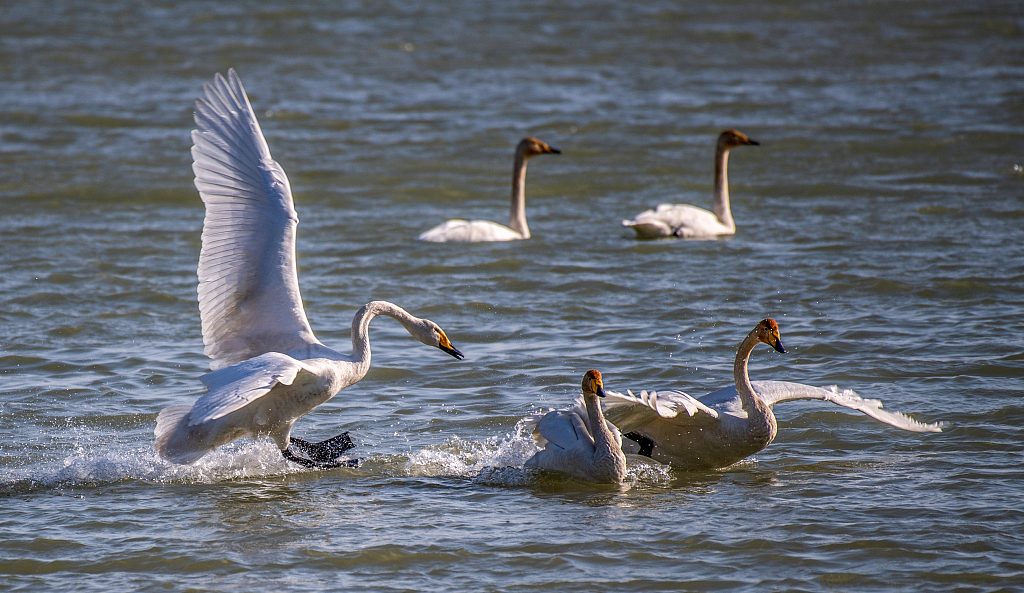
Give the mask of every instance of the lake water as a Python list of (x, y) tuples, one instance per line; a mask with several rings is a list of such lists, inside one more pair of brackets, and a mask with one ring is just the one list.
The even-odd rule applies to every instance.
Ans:
[[(188, 2), (21, 2), (0, 8), (0, 374), (0, 590), (11, 591), (904, 591), (1024, 591), (1024, 15), (1019, 2), (857, 2), (728, 0), (723, 2), (300, 2), (283, 5)], [(387, 317), (371, 324), (374, 366), (365, 379), (297, 423), (294, 435), (317, 440), (350, 429), (363, 462), (360, 468), (310, 472), (284, 462), (270, 440), (236, 442), (186, 468), (158, 460), (152, 447), (156, 414), (165, 406), (191, 402), (204, 391), (197, 377), (206, 371), (195, 289), (203, 209), (189, 169), (193, 102), (213, 75), (233, 66), (243, 79), (274, 156), (289, 174), (299, 215), (299, 280), (312, 328), (324, 343), (347, 351), (351, 316), (365, 302), (384, 298), (439, 323), (468, 358), (460, 362), (419, 344)], [(587, 368), (601, 369), (609, 389), (677, 388), (697, 396), (729, 384), (736, 345), (764, 316), (778, 319), (787, 355), (760, 346), (751, 359), (751, 377), (847, 387), (925, 422), (945, 421), (942, 434), (908, 434), (822, 401), (779, 404), (779, 437), (768, 449), (726, 470), (687, 473), (633, 458), (624, 487), (605, 487), (522, 470), (533, 444), (516, 422), (533, 411), (567, 405)], [(663, 201), (711, 206), (714, 138), (727, 127), (739, 129), (762, 143), (733, 150), (729, 175), (738, 234), (725, 240), (637, 242), (619, 221)], [(532, 134), (564, 151), (530, 161), (526, 209), (534, 239), (510, 244), (424, 244), (417, 234), (453, 216), (506, 222), (513, 147)]]

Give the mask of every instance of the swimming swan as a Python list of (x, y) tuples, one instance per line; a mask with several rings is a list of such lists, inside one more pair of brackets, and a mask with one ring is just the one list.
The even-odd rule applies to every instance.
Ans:
[(599, 483), (621, 483), (625, 475), (625, 457), (621, 448), (622, 441), (619, 431), (604, 419), (598, 397), (605, 397), (601, 373), (596, 370), (589, 370), (582, 381), (582, 403), (578, 398), (572, 409), (551, 411), (545, 414), (537, 414), (527, 418), (526, 427), (531, 430), (537, 446), (545, 447), (524, 464), (528, 467), (535, 467), (567, 473), (588, 481)]
[[(315, 338), (304, 312), (297, 279), (295, 241), (298, 222), (286, 173), (272, 157), (238, 76), (232, 68), (227, 79), (217, 74), (213, 85), (204, 85), (206, 98), (196, 101), (195, 121), (198, 129), (192, 132), (195, 184), (206, 207), (198, 274), (198, 293), (206, 355), (213, 359), (210, 372), (200, 378), (209, 391), (192, 405), (168, 406), (157, 417), (155, 446), (159, 455), (175, 463), (190, 464), (217, 447), (243, 437), (271, 436), (285, 458), (308, 467), (337, 467), (337, 456), (353, 446), (346, 433), (316, 444), (289, 436), (295, 421), (366, 375), (371, 362), (367, 325), (376, 315), (387, 315), (399, 321), (414, 338), (460, 359), (464, 358), (434, 321), (416, 318), (394, 304), (379, 300), (363, 305), (352, 321), (352, 354), (346, 355), (326, 347)], [(290, 446), (309, 457), (298, 457)]]
[(435, 242), (485, 242), (506, 241), (527, 239), (531, 237), (525, 214), (525, 184), (527, 159), (540, 154), (558, 154), (562, 152), (535, 138), (528, 137), (521, 140), (516, 149), (515, 155), (509, 225), (508, 227), (493, 222), (481, 220), (468, 221), (459, 219), (449, 220), (421, 234), (418, 239), (422, 241)]
[(765, 318), (740, 344), (734, 363), (735, 386), (714, 391), (698, 400), (682, 392), (668, 391), (625, 395), (609, 391), (605, 400), (605, 414), (626, 436), (640, 445), (640, 453), (679, 469), (709, 469), (726, 467), (765, 448), (776, 437), (777, 425), (772, 407), (777, 403), (805, 399), (823, 400), (860, 411), (871, 417), (901, 429), (916, 432), (941, 432), (941, 424), (923, 424), (898, 412), (883, 411), (881, 401), (862, 398), (851, 390), (840, 391), (834, 386), (825, 389), (797, 383), (774, 381), (749, 381), (747, 370), (749, 355), (758, 343), (765, 343), (784, 354), (777, 322)]
[(648, 210), (639, 214), (632, 220), (624, 220), (622, 224), (633, 228), (638, 239), (651, 239), (663, 237), (702, 238), (734, 234), (736, 228), (731, 214), (728, 185), (727, 166), (730, 149), (747, 144), (757, 146), (758, 142), (735, 130), (725, 130), (718, 138), (716, 149), (714, 212), (686, 204), (659, 204), (655, 210)]

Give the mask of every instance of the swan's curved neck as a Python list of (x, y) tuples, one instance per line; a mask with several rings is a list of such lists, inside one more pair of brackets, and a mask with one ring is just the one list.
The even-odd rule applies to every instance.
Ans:
[(737, 352), (734, 364), (734, 377), (736, 388), (744, 410), (748, 413), (748, 417), (755, 413), (770, 413), (770, 408), (756, 395), (751, 384), (748, 373), (748, 361), (751, 353), (759, 341), (756, 328), (741, 343)]
[(721, 223), (734, 231), (735, 225), (731, 213), (727, 172), (727, 166), (730, 148), (719, 145), (716, 150), (715, 179), (715, 191), (713, 207), (713, 211)]
[(373, 301), (360, 308), (355, 315), (352, 322), (352, 354), (353, 362), (361, 369), (363, 374), (370, 368), (371, 356), (368, 329), (370, 321), (378, 315), (387, 315), (399, 321), (411, 334), (416, 335), (411, 328), (413, 323), (419, 320), (397, 305), (384, 301)]
[(615, 446), (615, 439), (605, 421), (597, 395), (593, 393), (584, 392), (584, 401), (588, 415), (588, 419), (597, 450), (601, 452), (611, 453)]
[(521, 234), (524, 240), (530, 238), (530, 233), (525, 214), (525, 181), (526, 175), (527, 159), (522, 151), (517, 150), (515, 157), (512, 184), (512, 190), (509, 228)]

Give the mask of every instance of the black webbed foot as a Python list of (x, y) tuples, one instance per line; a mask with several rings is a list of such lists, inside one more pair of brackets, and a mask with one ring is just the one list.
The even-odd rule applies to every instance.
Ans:
[(654, 449), (654, 443), (651, 439), (636, 432), (631, 432), (621, 435), (636, 442), (640, 446), (639, 455), (648, 457), (652, 457), (653, 447)]
[(281, 451), (283, 457), (287, 460), (298, 464), (308, 468), (325, 469), (330, 469), (340, 467), (358, 467), (360, 462), (358, 459), (349, 459), (337, 461), (318, 461), (297, 456), (293, 453), (290, 448)]
[(294, 437), (290, 437), (290, 445), (295, 447), (302, 453), (306, 455), (312, 460), (318, 462), (329, 462), (333, 461), (339, 457), (345, 452), (355, 447), (350, 437), (348, 431), (337, 436), (317, 443), (313, 443)]

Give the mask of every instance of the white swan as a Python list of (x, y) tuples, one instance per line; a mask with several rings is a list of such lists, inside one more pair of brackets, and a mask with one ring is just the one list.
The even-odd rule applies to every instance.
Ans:
[(760, 145), (737, 130), (726, 130), (720, 134), (716, 147), (714, 213), (688, 204), (659, 204), (655, 210), (648, 210), (639, 214), (632, 220), (624, 220), (622, 225), (634, 228), (638, 239), (651, 239), (663, 237), (704, 238), (734, 234), (736, 227), (731, 214), (727, 173), (729, 151), (733, 148), (744, 145)]
[(764, 319), (740, 344), (734, 363), (735, 386), (717, 390), (698, 400), (682, 392), (670, 391), (643, 393), (638, 397), (608, 391), (605, 401), (605, 417), (641, 447), (639, 453), (679, 469), (709, 469), (726, 467), (767, 447), (776, 436), (777, 424), (772, 408), (776, 403), (805, 399), (823, 400), (860, 411), (871, 417), (901, 429), (916, 432), (941, 432), (941, 424), (923, 424), (898, 412), (883, 411), (881, 401), (862, 398), (851, 390), (840, 391), (834, 386), (826, 389), (795, 383), (775, 381), (749, 381), (747, 370), (748, 357), (758, 342), (764, 342), (784, 354), (777, 323), (771, 319)]
[(449, 220), (421, 234), (418, 239), (422, 241), (435, 242), (490, 242), (528, 239), (531, 237), (525, 214), (525, 186), (527, 159), (540, 154), (560, 154), (561, 151), (533, 137), (528, 137), (521, 140), (516, 149), (515, 155), (509, 225), (508, 227), (493, 222), (481, 220), (468, 221), (459, 219)]
[[(232, 68), (227, 80), (218, 73), (213, 84), (204, 85), (206, 98), (197, 99), (195, 118), (198, 129), (192, 132), (195, 184), (206, 207), (198, 274), (198, 293), (206, 355), (212, 358), (211, 372), (200, 378), (209, 391), (192, 405), (170, 406), (159, 414), (155, 431), (157, 452), (164, 458), (180, 464), (191, 464), (216, 447), (243, 437), (271, 436), (285, 458), (309, 467), (335, 467), (337, 457), (352, 445), (346, 433), (316, 444), (289, 437), (295, 421), (366, 375), (371, 363), (367, 325), (379, 313), (395, 318), (418, 340), (458, 358), (464, 358), (434, 322), (412, 316), (398, 306), (382, 301), (369, 302), (356, 313), (352, 325), (353, 354), (344, 355), (323, 345), (315, 338), (305, 315), (296, 278), (295, 237), (298, 222), (287, 176), (270, 152), (238, 76)], [(308, 455), (308, 459), (296, 456), (289, 445)]]
[(622, 441), (618, 430), (604, 419), (598, 397), (605, 397), (601, 373), (596, 370), (589, 370), (582, 381), (582, 403), (578, 398), (572, 409), (551, 411), (545, 414), (537, 414), (527, 418), (526, 427), (531, 430), (537, 446), (545, 447), (526, 462), (526, 467), (535, 467), (567, 473), (588, 481), (599, 483), (621, 483), (625, 475), (625, 457), (621, 449)]

